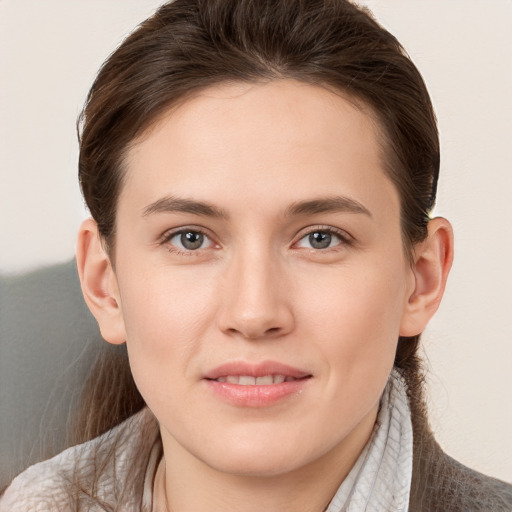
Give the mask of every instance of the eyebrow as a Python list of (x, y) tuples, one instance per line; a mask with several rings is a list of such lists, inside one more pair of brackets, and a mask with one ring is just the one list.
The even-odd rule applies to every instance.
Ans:
[(228, 213), (224, 210), (217, 207), (207, 202), (197, 201), (184, 198), (179, 198), (172, 196), (170, 196), (158, 199), (143, 209), (142, 216), (144, 217), (158, 213), (186, 213), (201, 216), (219, 218), (228, 218)]
[(362, 204), (354, 199), (342, 196), (330, 196), (332, 197), (321, 198), (293, 203), (286, 209), (285, 214), (287, 216), (312, 215), (316, 214), (334, 212), (342, 212), (362, 214), (372, 217), (371, 212)]
[[(372, 217), (371, 213), (366, 207), (356, 200), (347, 197), (339, 196), (330, 196), (332, 197), (321, 198), (303, 201), (295, 202), (286, 208), (285, 215), (287, 217), (334, 212), (342, 212), (362, 214)], [(155, 201), (146, 207), (142, 213), (143, 217), (159, 213), (186, 213), (201, 216), (226, 219), (230, 216), (226, 210), (217, 207), (207, 202), (199, 201), (171, 196), (166, 196)]]

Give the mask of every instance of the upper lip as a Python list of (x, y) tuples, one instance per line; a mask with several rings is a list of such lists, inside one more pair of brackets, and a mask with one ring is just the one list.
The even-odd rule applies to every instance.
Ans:
[(283, 375), (286, 377), (291, 377), (298, 379), (311, 376), (311, 374), (297, 368), (281, 363), (273, 361), (264, 361), (257, 363), (253, 363), (242, 361), (232, 361), (223, 364), (207, 372), (203, 378), (212, 380), (227, 376), (246, 376), (261, 377), (269, 375)]

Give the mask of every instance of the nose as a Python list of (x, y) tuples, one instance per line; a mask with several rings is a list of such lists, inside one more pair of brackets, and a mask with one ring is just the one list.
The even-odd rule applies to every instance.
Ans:
[(286, 285), (286, 276), (277, 258), (266, 255), (259, 251), (246, 251), (245, 254), (233, 258), (225, 274), (224, 298), (220, 309), (218, 318), (220, 330), (232, 336), (240, 336), (246, 339), (252, 340), (277, 338), (286, 334), (293, 330), (294, 320), (291, 304), (291, 296), (290, 289)]

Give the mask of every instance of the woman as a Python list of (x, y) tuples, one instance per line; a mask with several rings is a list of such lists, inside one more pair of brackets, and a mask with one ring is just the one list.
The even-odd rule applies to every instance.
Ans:
[(91, 90), (82, 117), (80, 163), (81, 187), (93, 218), (82, 224), (76, 257), (84, 296), (108, 343), (126, 346), (135, 389), (123, 358), (100, 359), (83, 406), (82, 440), (105, 434), (26, 471), (15, 480), (0, 502), (1, 510), (301, 510), (511, 510), (511, 487), (466, 469), (443, 454), (430, 433), (422, 395), (422, 377), (417, 354), (419, 336), (439, 305), (452, 260), (453, 240), (450, 224), (443, 218), (431, 219), (439, 168), (439, 145), (434, 114), (424, 83), (397, 41), (364, 11), (345, 1), (221, 1), (179, 0), (163, 6), (122, 44), (103, 66)]

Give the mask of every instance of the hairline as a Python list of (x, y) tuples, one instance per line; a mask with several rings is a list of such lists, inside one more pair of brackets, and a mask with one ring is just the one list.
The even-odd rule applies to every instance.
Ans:
[[(372, 124), (379, 149), (379, 156), (383, 171), (399, 195), (399, 212), (401, 237), (404, 254), (408, 260), (412, 263), (413, 248), (415, 244), (407, 235), (405, 227), (404, 204), (402, 193), (395, 180), (393, 169), (403, 166), (393, 150), (393, 146), (390, 135), (378, 110), (362, 94), (358, 94), (338, 85), (310, 79), (304, 76), (296, 76), (292, 73), (282, 73), (272, 70), (268, 77), (260, 78), (233, 79), (227, 78), (191, 88), (184, 93), (162, 104), (156, 113), (148, 118), (122, 150), (119, 157), (117, 167), (113, 172), (118, 172), (118, 188), (114, 210), (114, 219), (111, 232), (108, 239), (100, 234), (103, 245), (114, 267), (115, 257), (115, 241), (117, 229), (117, 214), (119, 201), (124, 187), (127, 171), (127, 162), (130, 151), (149, 137), (163, 120), (189, 101), (199, 96), (202, 92), (215, 87), (232, 84), (249, 84), (262, 85), (281, 80), (290, 80), (309, 85), (320, 87), (350, 103), (355, 109), (367, 116)], [(404, 175), (407, 171), (403, 170), (400, 174)]]

